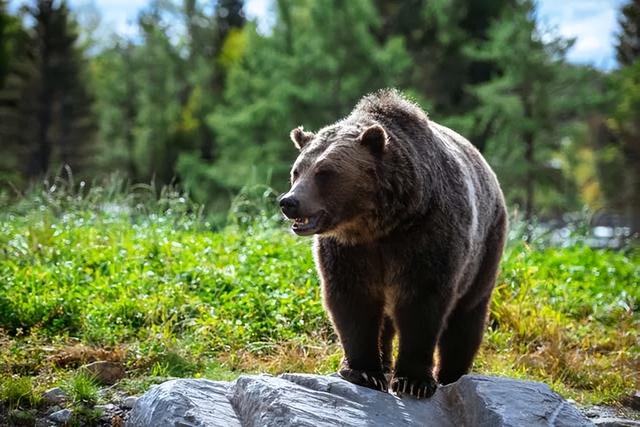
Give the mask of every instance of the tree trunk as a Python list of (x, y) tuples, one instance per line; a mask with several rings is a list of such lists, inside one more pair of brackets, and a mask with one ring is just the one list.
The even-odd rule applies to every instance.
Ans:
[[(531, 96), (529, 87), (525, 87), (522, 97), (523, 98), (524, 116), (527, 121), (525, 129), (523, 133), (523, 138), (525, 146), (525, 160), (526, 166), (525, 181), (525, 221), (530, 225), (534, 212), (534, 194), (535, 188), (534, 184), (535, 174), (534, 131), (529, 127), (533, 117), (533, 109), (530, 100)], [(529, 234), (526, 239), (529, 240)]]
[(133, 48), (131, 44), (126, 46), (125, 55), (125, 67), (127, 71), (126, 76), (126, 85), (128, 97), (126, 98), (124, 108), (126, 132), (125, 133), (125, 141), (127, 152), (127, 162), (129, 178), (133, 180), (138, 180), (135, 153), (135, 145), (134, 126), (137, 113), (135, 104), (136, 92), (135, 94), (136, 87), (133, 80), (134, 70), (133, 62), (131, 51)]
[(46, 36), (49, 31), (48, 26), (51, 13), (51, 3), (44, 2), (38, 5), (41, 8), (40, 13), (44, 15), (42, 21), (43, 28), (41, 30), (44, 35), (41, 39), (41, 55), (40, 60), (39, 75), (41, 87), (38, 99), (36, 129), (37, 127), (37, 136), (36, 145), (32, 151), (31, 157), (29, 165), (28, 176), (31, 178), (39, 177), (47, 173), (49, 166), (51, 154), (51, 142), (49, 139), (49, 130), (52, 118), (52, 107), (53, 99), (50, 81), (49, 71), (50, 54), (48, 41)]
[(533, 217), (534, 207), (534, 165), (535, 162), (534, 157), (534, 140), (532, 132), (527, 131), (524, 136), (525, 148), (526, 173), (525, 192), (526, 192), (525, 199), (525, 220), (529, 223)]

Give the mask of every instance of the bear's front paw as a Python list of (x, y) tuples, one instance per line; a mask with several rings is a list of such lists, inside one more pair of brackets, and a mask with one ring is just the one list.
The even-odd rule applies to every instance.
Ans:
[(354, 384), (380, 391), (387, 392), (388, 388), (388, 382), (383, 372), (381, 371), (362, 371), (349, 368), (343, 368), (339, 370), (338, 375), (344, 379)]
[(430, 376), (426, 378), (395, 377), (391, 381), (390, 387), (392, 391), (401, 397), (406, 395), (410, 395), (418, 399), (431, 397), (435, 392), (437, 388), (437, 384), (434, 378)]

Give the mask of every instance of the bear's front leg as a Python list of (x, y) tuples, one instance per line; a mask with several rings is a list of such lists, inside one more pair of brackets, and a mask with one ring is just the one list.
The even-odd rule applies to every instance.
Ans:
[(433, 360), (435, 347), (446, 315), (447, 299), (436, 292), (429, 294), (423, 291), (409, 294), (397, 301), (394, 312), (394, 316), (399, 337), (399, 349), (393, 378), (390, 385), (392, 391), (399, 395), (410, 395), (419, 399), (431, 397), (437, 389), (437, 383), (433, 375)]
[(342, 345), (344, 353), (344, 359), (338, 373), (346, 380), (359, 385), (386, 392), (388, 388), (388, 381), (383, 372), (380, 343), (380, 338), (383, 316), (384, 296), (379, 285), (381, 278), (380, 265), (374, 253), (365, 246), (345, 246), (330, 238), (317, 239), (315, 247), (317, 266), (321, 277), (324, 303)]
[(338, 373), (344, 379), (355, 384), (385, 392), (388, 388), (388, 382), (384, 374), (380, 352), (379, 340), (382, 323), (383, 302), (379, 299), (360, 288), (356, 286), (350, 286), (351, 290), (339, 289), (330, 285), (325, 289), (325, 301), (344, 351), (344, 359)]

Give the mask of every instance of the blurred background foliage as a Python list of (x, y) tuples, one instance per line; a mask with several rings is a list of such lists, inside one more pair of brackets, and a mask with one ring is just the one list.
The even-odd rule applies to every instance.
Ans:
[(179, 185), (214, 218), (225, 218), (235, 195), (247, 184), (265, 184), (280, 192), (287, 188), (288, 167), (297, 154), (288, 138), (289, 129), (301, 125), (314, 130), (346, 115), (363, 94), (386, 86), (397, 86), (423, 106), (434, 120), (460, 131), (480, 149), (498, 173), (511, 208), (528, 218), (551, 219), (584, 209), (618, 215), (634, 231), (640, 228), (640, 0), (629, 0), (619, 12), (619, 30), (616, 42), (618, 68), (608, 72), (567, 62), (566, 53), (573, 42), (540, 28), (534, 2), (527, 0), (274, 0), (272, 22), (266, 29), (245, 18), (243, 0), (152, 0), (138, 15), (135, 36), (100, 33), (98, 19), (80, 19), (63, 0), (27, 0), (17, 9), (0, 2), (0, 188), (7, 201), (68, 164), (77, 179), (92, 183), (117, 170), (133, 182)]

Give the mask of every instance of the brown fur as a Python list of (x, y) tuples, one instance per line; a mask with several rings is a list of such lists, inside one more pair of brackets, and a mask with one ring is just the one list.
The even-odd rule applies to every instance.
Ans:
[(289, 218), (310, 218), (307, 225), (301, 222), (293, 228), (300, 234), (315, 234), (314, 254), (323, 289), (324, 302), (346, 353), (340, 374), (352, 382), (385, 391), (391, 368), (391, 339), (398, 334), (399, 352), (392, 374), (391, 387), (395, 392), (420, 397), (430, 396), (437, 386), (433, 374), (433, 353), (438, 343), (441, 357), (438, 379), (443, 383), (453, 382), (468, 371), (481, 341), (488, 306), (505, 240), (507, 221), (503, 196), (495, 176), (478, 151), (460, 135), (431, 121), (421, 109), (393, 90), (384, 90), (363, 98), (348, 117), (313, 134), (300, 129), (292, 131), (291, 136), (301, 152), (292, 169), (292, 190), (280, 201), (284, 211)]

